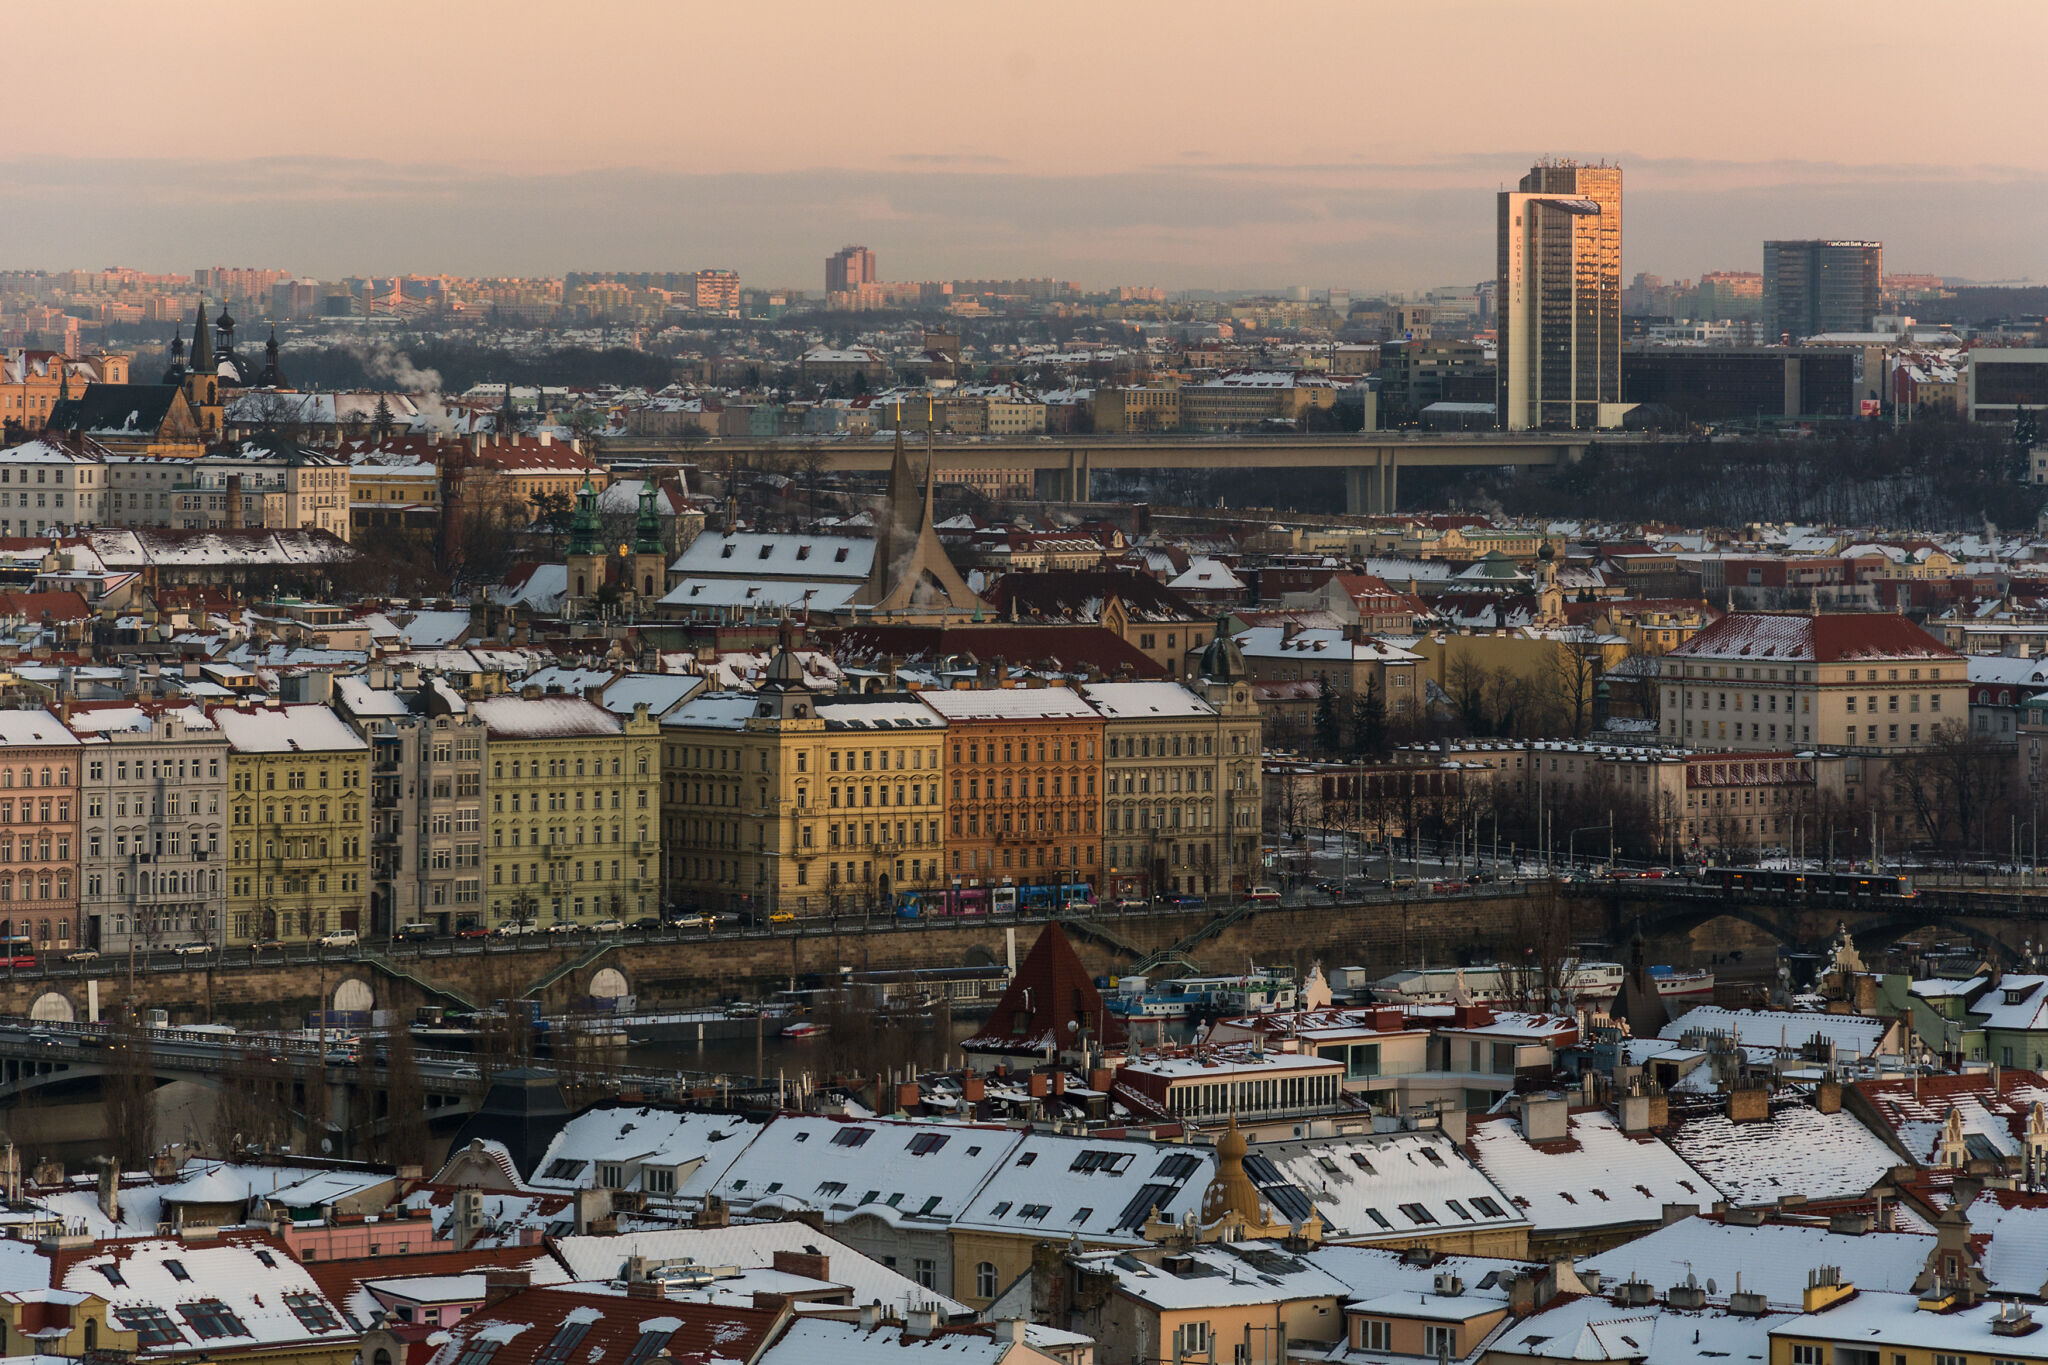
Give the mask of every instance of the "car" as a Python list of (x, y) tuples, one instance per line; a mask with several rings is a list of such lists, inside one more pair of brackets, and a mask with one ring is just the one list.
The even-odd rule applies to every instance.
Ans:
[(82, 948), (66, 954), (66, 960), (75, 963), (88, 963), (97, 959), (100, 955), (96, 949), (88, 948)]
[(547, 927), (547, 933), (555, 935), (573, 934), (583, 931), (584, 927), (580, 922), (563, 920), (550, 923)]
[(468, 1066), (455, 1068), (450, 1074), (453, 1079), (473, 1080), (481, 1079), (481, 1073), (476, 1067)]
[(1461, 892), (1469, 889), (1468, 883), (1461, 880), (1442, 880), (1431, 883), (1431, 891), (1438, 893), (1448, 893)]
[(360, 1060), (355, 1050), (348, 1048), (331, 1048), (325, 1053), (324, 1061), (326, 1065), (335, 1066), (353, 1066)]
[(274, 938), (266, 938), (252, 941), (249, 946), (252, 953), (268, 950), (285, 950), (287, 946), (284, 941)]
[(214, 951), (214, 945), (203, 941), (191, 941), (173, 946), (170, 951), (182, 957), (209, 955)]
[(797, 917), (793, 912), (782, 910), (773, 912), (767, 916), (767, 923), (774, 924), (793, 923)]
[(1257, 904), (1279, 904), (1282, 898), (1280, 891), (1276, 888), (1269, 886), (1255, 886), (1249, 891), (1247, 899), (1251, 902)]
[(665, 927), (665, 922), (657, 916), (643, 916), (632, 921), (628, 927), (632, 930), (638, 932), (657, 932)]
[(1173, 894), (1169, 893), (1159, 896), (1160, 903), (1166, 907), (1179, 909), (1196, 908), (1203, 906), (1205, 902), (1203, 897), (1189, 893)]
[(1384, 884), (1389, 889), (1406, 889), (1415, 887), (1418, 881), (1415, 877), (1407, 875), (1386, 877)]
[(525, 936), (540, 932), (539, 926), (530, 921), (509, 921), (501, 923), (490, 931), (493, 937), (507, 938)]
[(692, 917), (686, 918), (680, 922), (683, 926), (700, 928), (707, 932), (714, 930), (722, 919), (718, 914), (707, 911)]
[(456, 936), (459, 940), (470, 940), (485, 939), (490, 936), (490, 932), (486, 927), (476, 924), (465, 924), (457, 929)]
[(1142, 897), (1122, 896), (1114, 899), (1113, 908), (1119, 912), (1141, 912), (1147, 908), (1147, 903)]
[(606, 918), (593, 923), (588, 927), (592, 933), (618, 933), (623, 932), (626, 926), (621, 920), (614, 918)]
[(319, 940), (320, 947), (353, 948), (360, 946), (360, 937), (358, 931), (351, 929), (337, 929), (322, 934)]
[(426, 923), (409, 923), (397, 926), (392, 935), (394, 942), (422, 942), (432, 940), (439, 933), (434, 925)]

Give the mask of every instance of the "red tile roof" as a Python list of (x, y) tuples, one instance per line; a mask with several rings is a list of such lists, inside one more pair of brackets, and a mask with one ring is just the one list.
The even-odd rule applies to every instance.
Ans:
[(497, 1346), (488, 1365), (530, 1365), (545, 1354), (572, 1317), (589, 1320), (570, 1350), (555, 1353), (570, 1361), (623, 1361), (642, 1337), (642, 1323), (655, 1318), (677, 1323), (663, 1351), (667, 1357), (685, 1365), (710, 1365), (714, 1362), (736, 1362), (747, 1365), (759, 1356), (784, 1315), (775, 1310), (550, 1289), (527, 1289), (476, 1311), (448, 1331), (450, 1340), (433, 1358), (445, 1364), (460, 1359), (469, 1343), (489, 1328), (521, 1329)]
[(1879, 613), (1766, 614), (1740, 613), (1728, 615), (1669, 652), (1673, 657), (1739, 658), (1760, 662), (1830, 662), (1897, 659), (1961, 660), (1959, 656), (1903, 616)]

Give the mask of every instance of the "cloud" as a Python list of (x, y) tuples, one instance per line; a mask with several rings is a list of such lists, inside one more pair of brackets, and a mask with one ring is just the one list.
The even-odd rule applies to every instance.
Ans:
[[(974, 164), (975, 152), (928, 152), (930, 160), (877, 171), (830, 167), (770, 174), (672, 174), (617, 166), (538, 174), (515, 167), (296, 156), (239, 161), (0, 159), (0, 196), (12, 206), (6, 267), (68, 268), (117, 262), (170, 271), (220, 263), (273, 266), (330, 279), (353, 273), (558, 274), (568, 270), (735, 268), (747, 282), (821, 289), (823, 256), (847, 241), (865, 241), (890, 279), (1049, 275), (1095, 285), (1240, 288), (1302, 283), (1404, 289), (1478, 280), (1493, 272), (1493, 193), (1530, 163), (1530, 155), (1462, 156), (1427, 162), (1326, 161), (1303, 165), (1140, 165), (1112, 175), (1025, 175)], [(1754, 162), (1618, 157), (1627, 172), (1625, 268), (1684, 278), (1708, 269), (1755, 268), (1765, 237), (1814, 235), (1872, 236), (1886, 241), (1888, 268), (1993, 278), (2048, 274), (2048, 249), (2028, 227), (2048, 213), (2048, 176), (2005, 166), (1878, 167), (1791, 160)]]

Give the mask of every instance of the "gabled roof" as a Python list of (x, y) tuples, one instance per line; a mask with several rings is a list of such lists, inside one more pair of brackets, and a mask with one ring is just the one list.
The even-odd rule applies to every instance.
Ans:
[(1898, 659), (1959, 661), (1960, 657), (1901, 615), (1881, 613), (1762, 614), (1737, 612), (1721, 618), (1669, 652), (1675, 658), (1737, 659), (1752, 662), (1833, 662)]
[(83, 430), (90, 434), (151, 436), (160, 431), (174, 410), (184, 404), (180, 386), (163, 384), (111, 384), (96, 382), (89, 384), (82, 396), (54, 403), (46, 426), (61, 431)]
[(645, 1334), (666, 1333), (662, 1353), (682, 1365), (747, 1365), (758, 1358), (783, 1314), (765, 1309), (537, 1288), (513, 1294), (498, 1303), (480, 1309), (446, 1330), (447, 1342), (429, 1358), (431, 1365), (451, 1365), (466, 1358), (478, 1365), (532, 1365), (543, 1358), (560, 1363), (625, 1360)]
[(1107, 1013), (1097, 987), (1057, 923), (1047, 923), (983, 1027), (961, 1044), (964, 1051), (1013, 1055), (1039, 1055), (1080, 1046), (1085, 1028), (1088, 1039), (1111, 1047), (1125, 1042), (1124, 1024)]

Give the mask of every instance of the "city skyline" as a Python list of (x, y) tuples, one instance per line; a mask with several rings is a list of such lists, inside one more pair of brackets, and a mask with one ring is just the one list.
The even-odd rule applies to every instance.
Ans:
[[(1104, 76), (992, 16), (878, 6), (865, 33), (914, 33), (935, 59), (893, 79), (832, 25), (659, 7), (613, 6), (610, 28), (635, 40), (554, 47), (517, 12), (455, 4), (422, 14), (372, 4), (346, 22), (316, 11), (281, 38), (247, 4), (226, 3), (218, 29), (226, 104), (251, 110), (232, 139), (178, 138), (171, 157), (152, 152), (166, 87), (153, 73), (174, 21), (145, 12), (105, 34), (87, 17), (40, 11), (24, 22), (30, 42), (57, 51), (91, 50), (108, 76), (68, 118), (62, 156), (25, 149), (0, 162), (0, 192), (35, 211), (18, 215), (10, 265), (55, 268), (126, 264), (167, 271), (220, 260), (278, 265), (327, 277), (351, 273), (560, 274), (570, 270), (729, 267), (751, 280), (804, 288), (822, 255), (846, 240), (867, 242), (896, 279), (1025, 274), (1186, 289), (1336, 284), (1358, 290), (1422, 288), (1492, 275), (1490, 195), (1547, 152), (1625, 165), (1634, 191), (1626, 275), (1756, 268), (1765, 238), (1866, 237), (1885, 240), (1898, 269), (1987, 280), (2048, 275), (2048, 253), (2024, 227), (2048, 208), (2048, 155), (2029, 141), (2019, 97), (2028, 45), (1929, 40), (1914, 49), (1916, 85), (1975, 89), (1986, 106), (1962, 152), (1944, 119), (1875, 121), (1870, 83), (1884, 50), (1834, 33), (1844, 7), (1734, 5), (1683, 46), (1687, 70), (1743, 72), (1746, 88), (1783, 92), (1767, 102), (1671, 78), (1672, 38), (1619, 5), (1451, 6), (1412, 16), (1313, 7), (1276, 33), (1215, 5), (1087, 15), (1094, 40), (1156, 55)], [(418, 81), (413, 63), (372, 63), (346, 121), (300, 88), (297, 52), (367, 32), (403, 32), (413, 50), (449, 56)], [(1576, 43), (1606, 89), (1597, 101), (1527, 101), (1523, 79)], [(1991, 31), (2039, 30), (2036, 11), (1986, 6)], [(554, 98), (506, 99), (507, 77), (557, 89)], [(1177, 108), (1236, 105), (1235, 117), (1161, 118)], [(1844, 62), (1818, 68), (1795, 57), (1821, 42)], [(1262, 92), (1284, 88), (1244, 74), (1287, 71), (1284, 106)], [(1054, 5), (1038, 17), (1049, 31), (1084, 12)], [(1388, 53), (1361, 86), (1355, 53)], [(712, 58), (674, 67), (678, 50)]]

